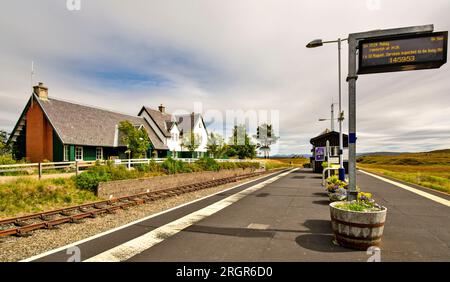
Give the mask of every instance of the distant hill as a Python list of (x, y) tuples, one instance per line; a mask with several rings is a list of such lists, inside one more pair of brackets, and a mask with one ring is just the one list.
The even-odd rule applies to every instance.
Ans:
[(307, 158), (311, 157), (311, 154), (275, 154), (277, 155), (270, 156), (270, 158), (275, 158), (273, 159), (280, 158)]
[(442, 154), (440, 153), (446, 154), (450, 154), (450, 149), (443, 149), (439, 150), (436, 150), (428, 152), (429, 153), (438, 153)]
[(407, 152), (369, 152), (367, 153), (357, 153), (357, 156), (395, 156), (403, 154), (410, 154)]
[(409, 153), (400, 153), (378, 152), (366, 154), (358, 155), (357, 162), (361, 164), (372, 164), (399, 165), (450, 165), (450, 149), (445, 149), (443, 150), (436, 150), (427, 152)]

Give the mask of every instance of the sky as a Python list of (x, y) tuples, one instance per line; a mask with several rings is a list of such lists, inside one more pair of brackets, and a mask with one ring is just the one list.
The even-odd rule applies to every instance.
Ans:
[[(434, 24), (435, 31), (446, 31), (450, 29), (450, 0), (421, 1), (415, 0), (295, 0), (202, 0), (164, 0), (158, 1), (80, 0), (80, 10), (75, 9), (64, 0), (16, 0), (1, 3), (3, 14), (0, 18), (0, 128), (11, 132), (31, 93), (31, 85), (41, 81), (48, 87), (50, 97), (136, 115), (143, 105), (155, 108), (162, 103), (168, 112), (201, 111), (209, 130), (227, 134), (233, 123), (233, 114), (256, 118), (258, 123), (271, 121), (280, 138), (271, 154), (308, 154), (312, 148), (308, 140), (331, 126), (329, 121), (318, 122), (318, 118), (329, 118), (331, 101), (338, 102), (337, 45), (329, 44), (319, 48), (308, 49), (304, 46), (313, 39), (333, 40), (347, 37), (349, 33), (380, 29), (429, 24)], [(358, 153), (378, 151), (423, 151), (450, 148), (450, 68), (448, 62), (439, 69), (364, 75), (360, 75), (357, 81), (357, 149)], [(347, 119), (347, 44), (343, 42), (342, 55), (343, 110)], [(35, 72), (32, 82), (30, 73), (32, 60)], [(348, 118), (343, 124), (346, 133)]]

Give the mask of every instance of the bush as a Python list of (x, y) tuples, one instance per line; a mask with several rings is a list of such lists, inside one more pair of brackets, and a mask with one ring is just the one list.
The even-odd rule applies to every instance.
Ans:
[(200, 167), (198, 168), (200, 168), (205, 171), (218, 171), (220, 168), (218, 162), (211, 158), (207, 157), (203, 157), (201, 158), (194, 163)]
[(107, 181), (111, 179), (109, 175), (105, 173), (106, 174), (103, 174), (97, 171), (87, 171), (85, 172), (80, 174), (75, 177), (75, 183), (78, 188), (85, 189), (92, 191), (95, 191), (98, 187), (99, 183), (103, 181)]
[(260, 168), (260, 164), (257, 162), (238, 162), (234, 164), (239, 168), (245, 169), (246, 168), (251, 168), (256, 169)]
[(175, 160), (173, 158), (169, 157), (161, 164), (161, 167), (169, 174), (173, 174), (186, 172), (190, 172), (192, 171), (187, 164), (181, 161)]
[(129, 170), (124, 166), (117, 166), (110, 162), (105, 165), (97, 164), (86, 171), (74, 177), (74, 180), (76, 187), (93, 191), (97, 189), (100, 182), (129, 179), (133, 179), (146, 176), (146, 173), (164, 172), (168, 174), (185, 173), (204, 171), (219, 171), (220, 169), (253, 168), (259, 168), (259, 162), (229, 162), (219, 163), (210, 158), (204, 157), (193, 163), (186, 163), (179, 160), (168, 158), (160, 165), (153, 161), (148, 164), (141, 164), (134, 166), (134, 169)]
[(139, 164), (134, 166), (134, 167), (137, 171), (146, 173), (157, 172), (161, 172), (162, 170), (161, 166), (153, 160), (151, 160), (149, 164)]
[(220, 162), (219, 164), (218, 162), (219, 168), (220, 169), (235, 169), (237, 168), (236, 163), (232, 162)]
[(120, 180), (137, 178), (143, 176), (144, 174), (143, 172), (136, 170), (129, 170), (123, 166), (115, 166), (111, 164), (105, 165), (96, 165), (90, 168), (85, 172), (82, 173), (75, 177), (75, 183), (78, 188), (87, 189), (93, 191), (98, 188), (99, 183), (112, 180)]
[(13, 159), (10, 155), (0, 155), (0, 165), (4, 165), (15, 164), (17, 163), (17, 161)]

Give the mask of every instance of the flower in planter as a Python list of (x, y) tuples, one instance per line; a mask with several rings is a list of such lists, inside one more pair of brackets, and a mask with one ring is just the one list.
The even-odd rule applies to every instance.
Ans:
[(327, 179), (327, 189), (328, 193), (336, 193), (337, 190), (341, 188), (342, 189), (347, 189), (349, 184), (344, 181), (339, 180), (337, 176), (332, 176), (328, 178)]
[(374, 202), (374, 200), (372, 198), (372, 194), (367, 192), (359, 192), (357, 196), (358, 201), (363, 202)]
[(365, 212), (380, 211), (384, 208), (375, 202), (372, 198), (372, 194), (367, 192), (359, 192), (357, 196), (357, 200), (349, 202), (344, 203), (337, 206), (336, 207), (347, 210), (354, 211)]

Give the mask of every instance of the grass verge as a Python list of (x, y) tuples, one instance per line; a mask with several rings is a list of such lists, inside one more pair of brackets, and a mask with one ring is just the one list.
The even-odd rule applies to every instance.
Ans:
[(37, 180), (26, 178), (18, 178), (16, 181), (0, 184), (0, 218), (16, 216), (74, 205), (85, 203), (98, 200), (93, 192), (76, 188), (73, 178), (59, 178), (43, 180)]

